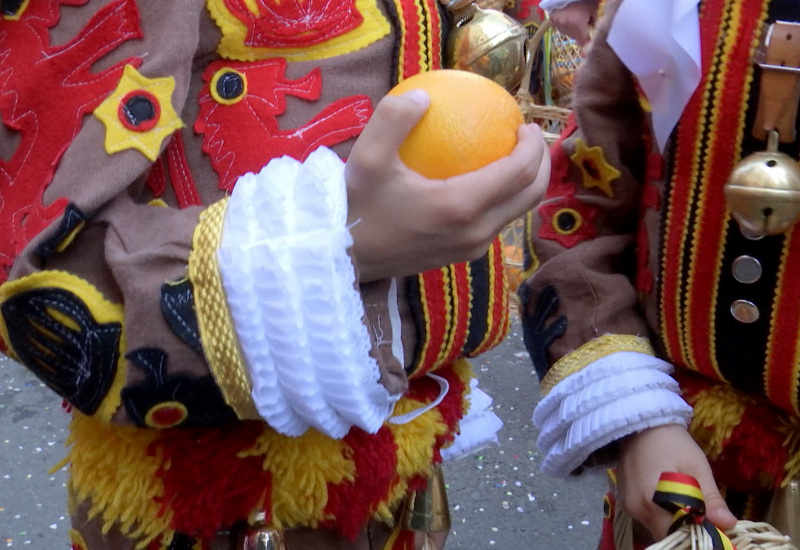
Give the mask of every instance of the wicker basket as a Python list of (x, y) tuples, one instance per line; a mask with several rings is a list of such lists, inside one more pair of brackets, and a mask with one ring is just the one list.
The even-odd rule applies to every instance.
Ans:
[[(555, 30), (549, 20), (544, 20), (527, 40), (527, 59), (526, 68), (516, 98), (526, 121), (539, 123), (548, 142), (552, 142), (557, 139), (571, 112), (570, 107), (572, 78), (580, 60), (572, 60), (572, 49), (564, 50), (566, 42), (559, 37), (557, 42), (553, 42), (554, 36), (560, 36)], [(542, 82), (542, 96), (536, 99), (530, 94), (531, 82), (536, 59), (543, 49), (544, 57), (541, 74), (535, 75)], [(559, 93), (557, 102), (552, 93), (553, 86), (555, 82)], [(554, 63), (558, 68), (558, 73), (553, 72)]]
[[(739, 521), (735, 527), (726, 533), (737, 550), (798, 550), (789, 537), (783, 535), (768, 523), (744, 521)], [(711, 539), (701, 526), (692, 524), (684, 526), (656, 544), (649, 546), (646, 550), (712, 550)]]

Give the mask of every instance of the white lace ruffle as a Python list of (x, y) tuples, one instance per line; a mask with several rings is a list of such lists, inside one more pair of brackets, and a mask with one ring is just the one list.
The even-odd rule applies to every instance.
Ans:
[(271, 427), (286, 435), (299, 436), (312, 427), (333, 438), (342, 438), (354, 425), (374, 434), (390, 413), (400, 395), (390, 395), (381, 383), (379, 365), (370, 355), (370, 339), (363, 321), (364, 311), (348, 249), (353, 243), (347, 227), (347, 201), (343, 161), (330, 150), (321, 146), (303, 164), (286, 156), (272, 161), (257, 174), (250, 173), (239, 178), (228, 203), (221, 245), (217, 255), (230, 310), (253, 386), (252, 395), (257, 411)]
[(540, 8), (548, 12), (553, 10), (562, 8), (578, 0), (542, 0), (539, 5)]
[(679, 395), (679, 386), (668, 374), (672, 369), (671, 365), (651, 356), (634, 352), (619, 352), (602, 358), (563, 380), (539, 403), (534, 412), (533, 420), (540, 433), (536, 444), (545, 455), (541, 468), (547, 475), (566, 476), (585, 461), (593, 452), (610, 443), (625, 436), (648, 428), (670, 424), (688, 425), (692, 409)]
[(469, 408), (467, 413), (461, 420), (459, 424), (459, 431), (452, 444), (445, 448), (441, 449), (442, 460), (455, 460), (475, 452), (489, 445), (498, 443), (498, 432), (503, 426), (503, 422), (490, 408), (493, 402), (490, 396), (478, 388), (478, 380), (474, 378), (470, 382), (471, 390), (469, 396)]

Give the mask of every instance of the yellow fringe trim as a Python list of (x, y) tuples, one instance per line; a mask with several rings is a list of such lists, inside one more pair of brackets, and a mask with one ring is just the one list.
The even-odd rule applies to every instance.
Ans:
[(781, 485), (783, 488), (793, 479), (797, 479), (800, 474), (800, 421), (797, 417), (781, 414), (783, 422), (781, 429), (786, 435), (783, 444), (789, 451), (789, 457), (784, 468), (785, 475)]
[(693, 408), (693, 416), (689, 429), (691, 434), (710, 459), (716, 459), (722, 453), (725, 441), (729, 440), (734, 430), (740, 423), (748, 404), (755, 403), (751, 398), (729, 386), (722, 384), (703, 391), (688, 399), (689, 403)]
[(156, 473), (163, 459), (158, 456), (148, 456), (147, 447), (158, 437), (159, 431), (142, 429), (131, 426), (103, 425), (77, 411), (73, 411), (73, 418), (70, 425), (71, 433), (66, 442), (71, 448), (64, 462), (70, 464), (69, 490), (76, 502), (90, 502), (89, 519), (101, 518), (104, 534), (115, 526), (124, 534), (130, 538), (138, 539), (136, 548), (144, 548), (153, 540), (166, 533), (173, 534), (170, 528), (172, 514), (169, 509), (159, 518), (160, 505), (155, 499), (164, 496), (164, 489)]
[[(124, 359), (125, 339), (123, 305), (109, 302), (97, 288), (85, 280), (66, 272), (53, 270), (38, 272), (0, 285), (0, 304), (21, 293), (32, 290), (60, 289), (71, 293), (81, 300), (88, 309), (96, 322), (104, 324), (115, 323), (122, 327), (118, 352), (118, 361), (115, 376), (107, 394), (104, 398), (94, 416), (105, 422), (110, 422), (111, 418), (121, 403), (120, 393), (126, 379), (126, 363)], [(57, 311), (51, 309), (50, 313), (53, 318), (73, 330), (80, 330), (73, 320)], [(0, 315), (0, 333), (12, 357), (17, 357), (10, 342), (4, 318)]]
[[(227, 9), (223, 0), (207, 0), (207, 9), (222, 32), (223, 36), (217, 51), (223, 58), (244, 61), (253, 61), (271, 58), (282, 57), (289, 61), (317, 60), (347, 54), (366, 47), (389, 34), (391, 29), (389, 21), (385, 18), (378, 7), (376, 0), (356, 0), (355, 8), (363, 17), (363, 23), (356, 28), (344, 34), (318, 44), (287, 48), (263, 48), (246, 46), (248, 27)], [(249, 10), (258, 16), (257, 8)]]
[[(167, 508), (162, 518), (158, 516), (161, 506), (157, 501), (165, 492), (157, 474), (165, 459), (161, 456), (148, 456), (148, 447), (163, 432), (127, 426), (104, 425), (76, 411), (71, 424), (72, 432), (66, 443), (72, 447), (59, 468), (70, 465), (71, 475), (69, 482), (70, 510), (75, 511), (80, 503), (90, 501), (89, 519), (101, 518), (104, 532), (116, 526), (125, 537), (137, 539), (136, 548), (141, 549), (160, 536), (170, 539), (174, 533), (170, 528), (174, 514)], [(271, 473), (272, 485), (271, 499), (272, 527), (283, 528), (303, 525), (313, 527), (330, 518), (323, 513), (328, 500), (327, 486), (356, 481), (356, 474), (352, 448), (342, 440), (333, 440), (312, 429), (296, 439), (283, 436), (266, 427), (252, 447), (241, 451), (239, 457), (263, 456), (263, 469)], [(449, 430), (435, 407), (404, 425), (387, 424), (397, 444), (397, 475), (387, 494), (372, 512), (373, 516), (389, 523), (393, 521), (392, 508), (408, 494), (408, 481), (418, 475), (428, 475), (433, 461), (433, 447), (436, 438)], [(468, 391), (473, 369), (467, 360), (459, 360), (452, 368)], [(403, 397), (396, 405), (395, 413), (404, 414), (427, 404)]]
[(637, 352), (653, 356), (655, 353), (648, 339), (631, 335), (618, 335), (610, 334), (602, 336), (590, 341), (579, 348), (563, 357), (553, 365), (540, 384), (540, 390), (543, 396), (547, 395), (557, 384), (571, 374), (576, 373), (595, 361), (613, 353), (627, 351)]
[[(352, 449), (341, 440), (334, 440), (312, 429), (297, 438), (287, 437), (267, 428), (262, 434), (253, 448), (240, 453), (240, 457), (255, 456), (264, 456), (263, 468), (272, 474), (272, 527), (281, 528), (303, 525), (314, 527), (320, 522), (331, 518), (322, 513), (328, 501), (327, 485), (355, 481), (355, 466), (351, 459)], [(312, 523), (308, 523), (309, 518), (313, 518)]]
[(226, 198), (211, 205), (202, 213), (193, 237), (193, 248), (189, 260), (188, 273), (194, 289), (195, 305), (203, 346), (211, 371), (227, 404), (232, 408), (240, 419), (260, 419), (251, 396), (252, 386), (236, 336), (233, 321), (228, 307), (216, 258), (216, 254), (221, 242), (223, 225), (228, 199)]

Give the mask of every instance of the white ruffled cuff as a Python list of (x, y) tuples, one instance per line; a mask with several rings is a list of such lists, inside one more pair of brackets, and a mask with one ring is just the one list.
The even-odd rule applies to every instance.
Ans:
[(363, 318), (363, 305), (356, 285), (354, 269), (346, 250), (353, 244), (347, 226), (347, 200), (343, 161), (332, 151), (321, 146), (302, 163), (288, 157), (274, 159), (257, 174), (249, 173), (239, 178), (227, 205), (221, 245), (216, 255), (234, 325), (252, 383), (252, 397), (259, 414), (273, 428), (284, 435), (299, 436), (311, 426), (330, 437), (341, 438), (355, 425), (371, 433), (377, 432), (401, 395), (390, 395), (380, 381), (379, 365), (370, 355), (371, 342)]
[(537, 446), (545, 455), (541, 468), (547, 474), (564, 477), (582, 464), (592, 453), (615, 440), (647, 428), (670, 424), (688, 425), (692, 412), (691, 407), (680, 397), (678, 385), (669, 374), (672, 365), (648, 355), (634, 352), (619, 352), (604, 357), (562, 380), (535, 408), (533, 420), (539, 431)]
[(469, 408), (467, 414), (462, 418), (459, 424), (459, 431), (454, 440), (448, 447), (441, 449), (442, 460), (452, 460), (460, 458), (475, 452), (489, 445), (499, 443), (497, 434), (503, 426), (503, 422), (490, 408), (493, 401), (490, 396), (478, 388), (478, 380), (474, 378), (470, 381)]

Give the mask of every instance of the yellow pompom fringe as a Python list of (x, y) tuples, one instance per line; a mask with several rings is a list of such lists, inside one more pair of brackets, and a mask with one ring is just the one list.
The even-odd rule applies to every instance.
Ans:
[[(162, 510), (159, 500), (166, 493), (157, 473), (163, 466), (163, 456), (149, 456), (148, 451), (161, 432), (129, 426), (108, 425), (74, 411), (68, 443), (71, 447), (67, 456), (55, 469), (70, 465), (69, 488), (77, 503), (90, 502), (89, 519), (101, 518), (104, 533), (116, 527), (126, 537), (137, 540), (136, 549), (143, 549), (159, 536), (170, 538), (174, 533), (170, 527), (173, 515), (169, 509)], [(314, 527), (320, 522), (333, 519), (325, 516), (324, 511), (328, 498), (328, 484), (335, 485), (355, 481), (355, 466), (351, 459), (354, 451), (341, 440), (332, 440), (312, 430), (297, 438), (289, 438), (266, 428), (253, 446), (240, 452), (239, 457), (263, 456), (263, 469), (270, 472), (273, 486), (271, 496), (272, 523), (277, 527), (304, 525)], [(430, 472), (436, 438), (447, 434), (448, 428), (439, 411), (435, 407), (405, 425), (388, 424), (397, 446), (397, 476), (394, 483), (372, 512), (374, 517), (388, 522), (392, 521), (392, 509), (407, 493), (409, 480)], [(460, 359), (453, 367), (453, 371), (464, 384), (466, 393), (473, 375), (469, 362)], [(426, 404), (404, 397), (396, 405), (395, 414), (404, 414)]]

